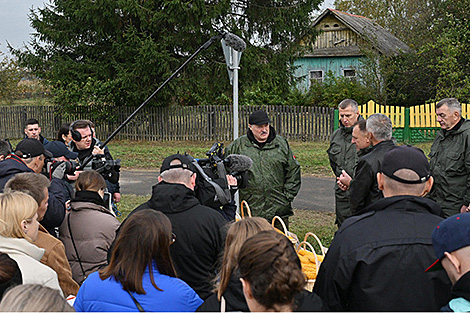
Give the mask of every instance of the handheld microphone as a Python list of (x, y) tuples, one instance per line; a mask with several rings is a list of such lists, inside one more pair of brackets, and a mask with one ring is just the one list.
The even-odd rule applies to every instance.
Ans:
[(224, 41), (225, 39), (225, 44), (230, 47), (239, 52), (241, 52), (245, 50), (246, 48), (246, 43), (241, 38), (234, 34), (229, 32), (226, 32), (223, 36)]
[(234, 154), (230, 154), (224, 159), (224, 163), (228, 164), (227, 165), (227, 169), (229, 173), (238, 172), (243, 172), (249, 170), (252, 166), (253, 162), (251, 158), (244, 155)]

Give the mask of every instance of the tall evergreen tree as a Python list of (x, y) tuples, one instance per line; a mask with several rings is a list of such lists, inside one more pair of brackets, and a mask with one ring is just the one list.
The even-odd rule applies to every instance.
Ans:
[[(66, 109), (78, 105), (114, 106), (139, 104), (199, 47), (219, 30), (232, 31), (247, 41), (248, 47), (244, 52), (241, 65), (240, 80), (244, 89), (261, 88), (282, 93), (288, 91), (291, 73), (288, 63), (296, 51), (297, 45), (293, 44), (300, 34), (308, 34), (312, 11), (317, 8), (320, 0), (114, 0), (52, 0), (43, 8), (31, 11), (30, 20), (36, 32), (27, 49), (13, 51), (19, 58), (20, 64), (29, 68), (37, 75), (51, 84), (56, 102)], [(196, 61), (191, 64), (152, 102), (156, 105), (167, 105), (171, 103), (215, 103), (230, 89), (221, 48), (219, 44), (200, 54)]]

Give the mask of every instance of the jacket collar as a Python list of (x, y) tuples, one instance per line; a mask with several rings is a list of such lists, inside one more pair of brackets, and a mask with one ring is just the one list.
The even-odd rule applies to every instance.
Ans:
[(199, 201), (196, 197), (194, 191), (182, 184), (170, 183), (163, 181), (152, 187), (152, 194), (151, 198), (148, 202), (149, 207), (166, 213), (177, 213), (185, 211), (201, 203)]
[(105, 204), (102, 197), (96, 192), (94, 191), (83, 190), (79, 191), (76, 191), (75, 196), (75, 198), (71, 200), (71, 203), (78, 202), (90, 202), (100, 206), (105, 206)]
[(455, 284), (452, 288), (451, 293), (454, 298), (461, 297), (465, 298), (466, 300), (470, 301), (470, 271), (466, 273), (455, 283)]
[(271, 144), (276, 137), (276, 132), (274, 128), (270, 124), (269, 127), (269, 135), (266, 141), (266, 142), (261, 143), (256, 140), (251, 130), (249, 129), (248, 128), (247, 135), (247, 136), (251, 143), (261, 148), (261, 149), (265, 147), (265, 146), (269, 147), (272, 145)]
[(408, 210), (410, 207), (414, 210), (424, 211), (428, 211), (429, 213), (444, 217), (444, 214), (438, 204), (430, 199), (416, 196), (404, 195), (389, 197), (381, 199), (371, 204), (358, 212), (356, 215), (359, 215), (368, 212), (375, 212), (382, 211), (387, 209), (400, 210)]

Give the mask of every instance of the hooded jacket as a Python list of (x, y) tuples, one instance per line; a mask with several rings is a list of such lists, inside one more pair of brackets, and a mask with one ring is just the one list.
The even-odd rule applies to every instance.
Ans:
[(283, 217), (293, 215), (291, 204), (300, 189), (301, 183), (301, 175), (300, 166), (288, 144), (287, 140), (280, 136), (276, 135), (274, 128), (270, 125), (270, 132), (269, 137), (266, 143), (260, 144), (254, 140), (252, 133), (248, 129), (248, 134), (238, 138), (229, 145), (226, 150), (226, 155), (233, 154), (241, 154), (252, 158), (253, 164), (249, 172), (248, 188), (240, 189), (240, 201), (246, 200), (249, 205), (253, 215), (263, 217), (270, 221), (276, 215)]
[[(225, 291), (223, 295), (226, 301), (226, 312), (235, 311), (250, 312), (243, 291), (242, 283), (237, 275), (232, 274), (232, 275)], [(295, 296), (294, 312), (308, 312), (327, 311), (323, 304), (322, 300), (316, 295), (306, 290), (305, 290)], [(221, 303), (217, 298), (217, 294), (214, 293), (206, 299), (202, 305), (196, 310), (199, 312), (221, 312)]]
[[(76, 197), (71, 202), (71, 208), (64, 220), (59, 230), (59, 234), (60, 238), (64, 244), (67, 258), (71, 266), (73, 279), (81, 284), (85, 278), (78, 259), (79, 258), (86, 275), (98, 270), (103, 266), (107, 264), (107, 252), (115, 238), (116, 232), (120, 223), (108, 209), (104, 207), (104, 202), (97, 192), (87, 191), (76, 191)], [(70, 225), (71, 231), (78, 253), (78, 258), (70, 235), (68, 221), (70, 218)]]
[(212, 288), (212, 280), (215, 276), (219, 255), (223, 250), (225, 235), (224, 227), (227, 222), (222, 215), (212, 208), (201, 205), (192, 190), (181, 184), (169, 183), (163, 181), (153, 186), (151, 199), (135, 209), (132, 213), (145, 209), (150, 209), (161, 211), (170, 219), (173, 232), (176, 236), (176, 240), (170, 247), (171, 256), (178, 276), (197, 292), (203, 300), (210, 295)]
[(13, 238), (0, 236), (0, 252), (5, 253), (17, 262), (21, 272), (23, 284), (38, 284), (58, 290), (63, 295), (58, 281), (57, 274), (49, 267), (39, 262), (44, 253), (44, 249), (39, 248), (23, 238)]
[(355, 215), (369, 205), (383, 197), (382, 191), (378, 189), (377, 174), (380, 169), (381, 163), (385, 154), (396, 147), (393, 140), (387, 140), (378, 143), (370, 148), (370, 152), (360, 157), (358, 161), (353, 179), (350, 184), (350, 205), (351, 213)]
[(432, 243), (431, 234), (436, 225), (443, 220), (443, 214), (438, 204), (431, 200), (414, 196), (394, 196), (379, 200), (365, 209), (364, 214), (348, 218), (337, 232), (319, 271), (313, 292), (319, 295), (332, 311), (396, 311), (437, 311), (450, 300), (450, 282), (445, 271), (425, 272), (426, 268), (436, 260)]
[(448, 216), (459, 213), (462, 205), (468, 206), (470, 202), (470, 120), (463, 120), (459, 128), (447, 131), (441, 130), (437, 133), (436, 137), (432, 145), (429, 156), (431, 173), (434, 179), (434, 185), (428, 197), (440, 204), (444, 212)]
[[(52, 178), (48, 190), (49, 194), (48, 207), (44, 217), (40, 222), (52, 236), (57, 236), (54, 228), (60, 226), (65, 216), (65, 199), (64, 190), (59, 179), (55, 178)], [(4, 187), (8, 180), (18, 173), (33, 173), (34, 171), (27, 166), (22, 160), (22, 159), (13, 154), (11, 154), (4, 160), (0, 162), (0, 192), (3, 192)]]

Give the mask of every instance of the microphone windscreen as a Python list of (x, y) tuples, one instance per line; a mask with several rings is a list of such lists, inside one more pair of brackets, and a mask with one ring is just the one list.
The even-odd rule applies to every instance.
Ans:
[(251, 167), (253, 162), (251, 158), (244, 155), (235, 154), (231, 154), (226, 157), (227, 167), (229, 173), (234, 172), (241, 172), (249, 170)]
[(223, 39), (225, 40), (226, 45), (230, 47), (239, 52), (241, 52), (245, 50), (246, 48), (246, 43), (241, 38), (234, 34), (228, 32), (224, 35)]

